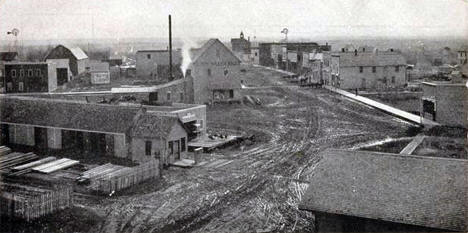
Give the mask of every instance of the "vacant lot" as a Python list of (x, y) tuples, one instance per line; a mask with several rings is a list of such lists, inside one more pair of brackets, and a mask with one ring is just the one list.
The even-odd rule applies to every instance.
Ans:
[[(259, 98), (263, 105), (220, 105), (209, 107), (207, 111), (209, 128), (213, 131), (226, 130), (256, 134), (255, 144), (229, 148), (204, 155), (204, 159), (207, 163), (191, 169), (171, 168), (164, 171), (163, 178), (159, 181), (148, 183), (120, 195), (108, 198), (91, 198), (79, 196), (76, 204), (96, 215), (102, 221), (81, 230), (95, 232), (185, 232), (189, 231), (204, 232), (250, 232), (258, 230), (271, 231), (311, 231), (313, 227), (313, 214), (298, 210), (298, 203), (308, 185), (307, 181), (315, 165), (320, 159), (317, 155), (320, 151), (330, 148), (351, 148), (355, 145), (392, 137), (405, 137), (411, 125), (355, 102), (351, 102), (339, 96), (322, 89), (303, 89), (289, 84), (280, 78), (281, 74), (261, 68), (246, 67), (246, 76), (243, 83), (252, 88), (244, 89), (244, 94)], [(76, 221), (81, 221), (77, 216)]]

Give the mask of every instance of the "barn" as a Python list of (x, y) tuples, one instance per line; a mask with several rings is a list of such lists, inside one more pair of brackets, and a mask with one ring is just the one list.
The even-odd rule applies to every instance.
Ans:
[(57, 66), (56, 70), (57, 76), (57, 81), (59, 86), (71, 80), (72, 78), (85, 71), (88, 61), (88, 57), (82, 49), (78, 47), (73, 47), (62, 45), (58, 45), (47, 54), (45, 61), (53, 63)]

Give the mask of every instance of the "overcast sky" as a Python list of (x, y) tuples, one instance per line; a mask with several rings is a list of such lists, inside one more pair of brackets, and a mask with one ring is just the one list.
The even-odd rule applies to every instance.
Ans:
[(173, 32), (175, 37), (216, 37), (227, 38), (237, 36), (242, 29), (247, 36), (262, 38), (269, 37), (281, 37), (281, 28), (288, 27), (290, 38), (305, 38), (347, 36), (379, 36), (412, 37), (453, 36), (468, 38), (468, 0), (293, 0), (169, 0), (165, 1), (149, 0), (0, 0), (0, 40), (11, 38), (5, 32), (17, 27), (20, 31), (21, 39), (53, 39), (98, 38), (153, 37), (167, 37), (167, 14), (172, 14), (174, 28)]

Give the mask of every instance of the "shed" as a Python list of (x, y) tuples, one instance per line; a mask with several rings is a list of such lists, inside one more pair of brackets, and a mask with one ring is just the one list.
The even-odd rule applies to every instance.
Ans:
[[(73, 76), (75, 76), (85, 71), (86, 66), (88, 61), (88, 57), (84, 51), (81, 48), (62, 45), (58, 45), (48, 53), (44, 60), (67, 59), (68, 59), (69, 65), (70, 70)], [(58, 79), (60, 80), (68, 71), (64, 68), (57, 68)]]
[(320, 154), (321, 159), (310, 178), (310, 184), (299, 206), (300, 209), (312, 211), (316, 214), (316, 225), (319, 231), (366, 231), (382, 232), (398, 230), (399, 231), (468, 231), (468, 183), (466, 173), (468, 169), (468, 161), (466, 160), (394, 154), (364, 151), (338, 150), (327, 150)]

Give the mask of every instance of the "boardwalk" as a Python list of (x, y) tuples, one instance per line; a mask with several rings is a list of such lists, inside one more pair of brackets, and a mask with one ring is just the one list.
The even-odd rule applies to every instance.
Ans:
[(420, 116), (406, 112), (388, 105), (378, 102), (368, 98), (357, 95), (351, 93), (334, 87), (328, 86), (324, 86), (324, 88), (349, 98), (360, 102), (388, 113), (389, 113), (405, 120), (426, 126), (432, 126), (439, 125), (438, 123), (428, 119), (420, 117)]

